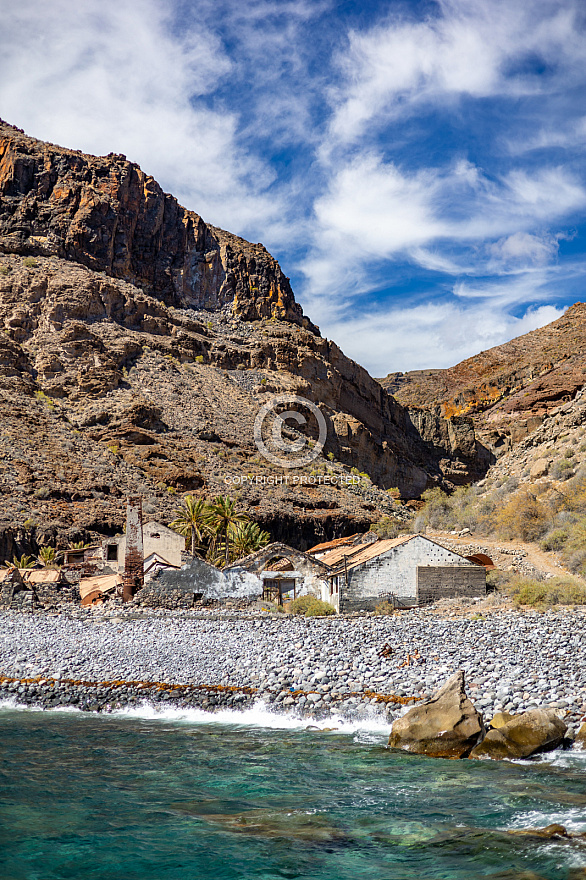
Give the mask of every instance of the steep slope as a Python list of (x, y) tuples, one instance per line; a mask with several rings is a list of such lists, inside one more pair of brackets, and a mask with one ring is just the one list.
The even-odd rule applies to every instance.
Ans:
[[(123, 496), (130, 490), (144, 493), (148, 514), (168, 521), (180, 492), (237, 494), (242, 505), (277, 537), (304, 546), (368, 524), (385, 513), (402, 512), (384, 490), (398, 486), (404, 498), (415, 498), (428, 485), (464, 482), (483, 473), (470, 419), (409, 412), (333, 343), (323, 339), (295, 301), (289, 282), (265, 248), (209, 226), (162, 191), (155, 181), (122, 156), (93, 157), (36, 141), (5, 123), (0, 124), (0, 328), (0, 404), (2, 408), (0, 487), (2, 494), (0, 557), (49, 535), (59, 540), (118, 529), (123, 521)], [(292, 392), (317, 403), (329, 428), (325, 450), (305, 473), (348, 475), (351, 468), (371, 475), (356, 486), (262, 484), (276, 475), (254, 446), (253, 423), (261, 405), (275, 393)], [(242, 486), (233, 477), (254, 477)]]
[(548, 325), (470, 358), (449, 369), (415, 371), (407, 373), (392, 373), (380, 381), (384, 388), (409, 409), (430, 411), (447, 418), (464, 415), (473, 416), (477, 438), (497, 456), (502, 455), (539, 426), (546, 415), (566, 401), (572, 400), (586, 382), (586, 304), (576, 303), (559, 319)]

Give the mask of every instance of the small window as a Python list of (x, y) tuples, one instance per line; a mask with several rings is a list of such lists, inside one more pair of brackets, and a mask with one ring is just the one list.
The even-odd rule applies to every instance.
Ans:
[(152, 539), (160, 539), (160, 534), (158, 533), (153, 533), (151, 536)]
[(118, 561), (118, 544), (107, 545), (107, 561)]

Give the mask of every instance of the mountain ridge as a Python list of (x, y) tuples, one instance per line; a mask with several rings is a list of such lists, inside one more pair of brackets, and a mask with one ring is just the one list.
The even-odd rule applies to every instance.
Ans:
[(0, 533), (5, 555), (47, 540), (57, 542), (119, 529), (123, 521), (122, 495), (139, 490), (145, 496), (148, 515), (169, 521), (178, 493), (228, 494), (226, 480), (236, 473), (270, 473), (253, 443), (254, 418), (269, 394), (294, 393), (317, 404), (328, 425), (327, 447), (312, 467), (322, 474), (368, 473), (357, 490), (345, 486), (275, 487), (268, 493), (246, 484), (234, 492), (240, 504), (276, 537), (305, 545), (363, 527), (384, 515), (403, 516), (402, 509), (385, 491), (397, 487), (403, 499), (416, 498), (427, 486), (467, 482), (485, 472), (484, 460), (469, 417), (443, 418), (433, 413), (410, 413), (334, 343), (323, 338), (296, 302), (288, 280), (266, 248), (205, 224), (200, 216), (183, 208), (135, 164), (118, 154), (96, 157), (46, 144), (0, 123), (0, 328), (0, 403), (4, 415), (0, 449), (6, 463), (0, 473), (4, 505)]
[(473, 419), (476, 436), (495, 457), (502, 455), (538, 428), (549, 414), (563, 403), (573, 400), (586, 382), (586, 304), (577, 302), (555, 321), (471, 357), (450, 368), (393, 373), (379, 380), (383, 387), (408, 409), (433, 411), (445, 418), (468, 416)]

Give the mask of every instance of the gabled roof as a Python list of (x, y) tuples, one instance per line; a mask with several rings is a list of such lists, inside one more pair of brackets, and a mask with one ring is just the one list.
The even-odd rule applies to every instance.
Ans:
[(281, 542), (274, 542), (255, 552), (235, 561), (225, 568), (224, 571), (228, 571), (237, 568), (247, 568), (255, 565), (257, 561), (265, 560), (267, 565), (274, 558), (289, 558), (293, 560), (302, 558), (313, 565), (327, 571), (329, 567), (323, 560), (319, 560), (305, 552), (297, 550)]
[(322, 561), (332, 567), (339, 567), (344, 561), (346, 557), (346, 567), (351, 568), (385, 553), (389, 550), (406, 543), (413, 539), (416, 535), (408, 535), (397, 538), (380, 540), (370, 544), (364, 545), (360, 545), (354, 548), (341, 547), (334, 550), (322, 557)]
[[(390, 550), (408, 543), (414, 539), (418, 538), (440, 547), (456, 556), (460, 556), (463, 562), (469, 561), (460, 554), (423, 535), (413, 534), (391, 539), (380, 540), (373, 544), (359, 546), (350, 553), (346, 547), (346, 553), (342, 547), (321, 559), (335, 569), (334, 574), (338, 574), (346, 569), (350, 570), (384, 554)], [(332, 560), (335, 553), (339, 558), (334, 561)], [(344, 566), (344, 556), (347, 558)]]
[(158, 565), (162, 567), (179, 570), (181, 566), (178, 566), (171, 563), (158, 553), (155, 550), (144, 559), (144, 570), (146, 574), (153, 566)]

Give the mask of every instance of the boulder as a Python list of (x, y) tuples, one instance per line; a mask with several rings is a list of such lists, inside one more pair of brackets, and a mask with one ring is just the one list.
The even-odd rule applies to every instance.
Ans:
[(490, 722), (490, 727), (494, 729), (499, 729), (505, 725), (515, 717), (507, 712), (497, 712), (492, 718)]
[(511, 721), (499, 728), (489, 730), (482, 742), (475, 746), (468, 757), (473, 758), (492, 758), (497, 760), (529, 757), (535, 754), (553, 750), (561, 744), (567, 731), (567, 725), (558, 718), (554, 709), (535, 709), (513, 717)]
[(530, 477), (531, 481), (544, 477), (548, 474), (549, 466), (549, 460), (541, 458), (537, 460), (532, 466), (530, 470)]
[(574, 745), (575, 748), (583, 750), (586, 749), (586, 722), (583, 722), (575, 736)]
[(464, 682), (464, 674), (460, 669), (426, 702), (415, 706), (393, 723), (388, 745), (392, 748), (435, 757), (456, 758), (466, 757), (478, 741), (484, 731), (482, 718), (466, 694)]

